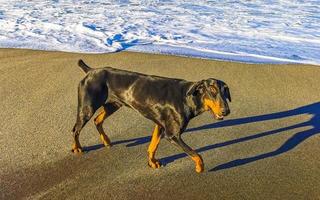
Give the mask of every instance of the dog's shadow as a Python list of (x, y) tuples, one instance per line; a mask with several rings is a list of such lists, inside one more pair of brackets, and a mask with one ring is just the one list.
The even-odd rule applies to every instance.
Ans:
[[(130, 143), (125, 145), (127, 146), (125, 147), (131, 147), (147, 143), (151, 140), (151, 136), (146, 136), (144, 137), (135, 138), (133, 139), (121, 140), (113, 142), (111, 142), (112, 146), (120, 144)], [(87, 153), (91, 151), (97, 150), (101, 148), (106, 147), (102, 144), (97, 144), (95, 145), (83, 147), (83, 151)]]
[[(233, 160), (223, 164), (221, 164), (209, 170), (210, 171), (215, 171), (239, 166), (254, 162), (255, 161), (279, 155), (291, 150), (308, 138), (316, 134), (320, 133), (320, 102), (309, 104), (309, 105), (286, 111), (262, 115), (242, 118), (227, 120), (192, 128), (187, 129), (185, 133), (191, 133), (195, 131), (219, 128), (239, 125), (263, 121), (272, 120), (306, 114), (311, 115), (311, 120), (303, 122), (290, 126), (260, 133), (253, 135), (235, 139), (220, 143), (213, 144), (202, 147), (196, 150), (198, 153), (238, 143), (256, 139), (263, 137), (277, 134), (285, 131), (303, 127), (310, 127), (310, 129), (296, 133), (286, 141), (277, 149), (273, 151), (245, 158)], [(130, 147), (150, 142), (151, 136), (146, 136), (132, 139), (116, 141), (112, 143), (113, 145), (129, 143), (125, 146)], [(181, 153), (160, 159), (160, 161), (164, 166), (176, 160), (187, 156), (185, 153)], [(95, 150), (104, 146), (102, 145), (95, 145), (90, 147), (86, 147), (86, 150)]]

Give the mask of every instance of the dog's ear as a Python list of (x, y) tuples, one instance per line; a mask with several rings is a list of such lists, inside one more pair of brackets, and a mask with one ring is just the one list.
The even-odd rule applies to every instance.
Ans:
[(231, 101), (231, 96), (229, 88), (226, 84), (224, 87), (225, 98), (226, 97), (229, 101), (230, 103)]
[(195, 96), (199, 94), (203, 94), (205, 90), (205, 80), (201, 80), (203, 81), (199, 81), (193, 84), (189, 89), (186, 94), (188, 96), (192, 95)]

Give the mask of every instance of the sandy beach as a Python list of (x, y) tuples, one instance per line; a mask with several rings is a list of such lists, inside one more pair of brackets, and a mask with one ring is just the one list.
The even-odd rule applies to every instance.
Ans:
[[(308, 65), (286, 65), (250, 64), (128, 52), (105, 54), (88, 54), (9, 49), (0, 49), (0, 187), (1, 199), (178, 199), (319, 199), (320, 193), (320, 67)], [(103, 148), (97, 132), (91, 120), (81, 133), (80, 141), (87, 151), (82, 156), (76, 156), (71, 153), (72, 136), (71, 131), (75, 121), (77, 104), (77, 84), (85, 75), (76, 64), (80, 58), (93, 67), (111, 66), (116, 68), (169, 77), (180, 78), (195, 81), (211, 77), (225, 81), (230, 87), (232, 98), (230, 105), (231, 113), (224, 121), (215, 121), (210, 113), (206, 113), (192, 120), (183, 136), (185, 142), (198, 151), (204, 159), (205, 171), (201, 174), (195, 173), (193, 161), (166, 140), (162, 140), (156, 155), (165, 166), (157, 170), (150, 169), (147, 165), (147, 149), (154, 124), (129, 108), (122, 108), (104, 122), (104, 127), (113, 144), (113, 148)]]

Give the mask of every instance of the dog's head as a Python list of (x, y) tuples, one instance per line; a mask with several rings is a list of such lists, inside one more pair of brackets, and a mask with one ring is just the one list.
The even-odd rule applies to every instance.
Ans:
[(202, 108), (206, 111), (211, 111), (216, 119), (221, 120), (230, 113), (230, 111), (227, 100), (231, 103), (231, 97), (229, 88), (225, 82), (211, 78), (209, 79), (203, 80), (195, 83), (189, 90), (186, 95), (192, 95), (198, 99), (201, 104)]

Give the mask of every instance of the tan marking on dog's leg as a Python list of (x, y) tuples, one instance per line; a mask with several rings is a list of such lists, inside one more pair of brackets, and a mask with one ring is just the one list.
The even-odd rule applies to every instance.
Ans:
[(156, 125), (154, 130), (152, 136), (150, 144), (148, 148), (148, 165), (152, 168), (159, 168), (160, 166), (160, 162), (155, 158), (155, 154), (159, 143), (161, 138), (161, 133), (160, 129), (158, 125)]
[(200, 173), (204, 171), (204, 166), (203, 161), (200, 155), (195, 155), (191, 157), (194, 162), (195, 162), (196, 166), (196, 172)]
[(96, 118), (95, 117), (94, 122), (99, 132), (100, 136), (100, 138), (105, 146), (109, 147), (111, 146), (111, 142), (107, 135), (105, 133), (103, 129), (102, 124), (105, 119), (107, 116), (106, 110), (104, 108), (104, 110), (100, 112)]
[(72, 152), (75, 153), (82, 153), (82, 148), (79, 141), (79, 135), (75, 135), (74, 140), (74, 142), (72, 146)]

